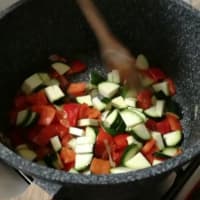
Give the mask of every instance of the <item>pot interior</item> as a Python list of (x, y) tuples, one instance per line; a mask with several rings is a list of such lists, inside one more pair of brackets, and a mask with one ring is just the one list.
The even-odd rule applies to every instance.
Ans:
[[(159, 66), (171, 77), (175, 80), (177, 87), (177, 94), (175, 98), (181, 105), (183, 114), (183, 125), (185, 138), (183, 145), (184, 149), (192, 148), (195, 142), (199, 140), (199, 134), (193, 131), (194, 106), (199, 104), (200, 93), (199, 89), (200, 85), (199, 79), (200, 75), (199, 65), (200, 61), (200, 41), (199, 28), (200, 20), (196, 11), (192, 11), (183, 4), (178, 1), (159, 0), (118, 0), (102, 0), (95, 2), (105, 17), (114, 34), (132, 51), (133, 55), (141, 53), (147, 56), (152, 66)], [(57, 53), (70, 58), (80, 58), (87, 62), (90, 69), (96, 69), (104, 73), (105, 71), (99, 57), (98, 45), (94, 36), (77, 6), (73, 0), (60, 0), (56, 2), (52, 0), (44, 0), (39, 2), (32, 0), (24, 4), (9, 14), (0, 21), (0, 89), (1, 93), (0, 116), (1, 122), (0, 127), (3, 131), (6, 129), (7, 113), (10, 107), (12, 99), (23, 80), (28, 75), (39, 70), (44, 70), (48, 65), (47, 59), (50, 54)], [(74, 79), (88, 79), (88, 74), (84, 74)], [(199, 126), (199, 123), (194, 127)]]

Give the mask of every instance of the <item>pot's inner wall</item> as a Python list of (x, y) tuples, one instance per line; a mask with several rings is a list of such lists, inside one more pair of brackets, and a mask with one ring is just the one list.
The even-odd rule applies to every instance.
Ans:
[[(186, 137), (190, 134), (191, 130), (190, 121), (193, 115), (194, 104), (199, 102), (199, 83), (197, 84), (199, 77), (199, 46), (200, 36), (197, 34), (200, 30), (200, 20), (194, 16), (182, 7), (178, 13), (176, 8), (177, 4), (172, 1), (169, 7), (169, 0), (131, 0), (102, 0), (97, 2), (109, 25), (114, 33), (134, 54), (143, 53), (148, 57), (152, 65), (161, 67), (177, 82), (177, 95), (176, 99), (180, 102), (183, 109), (184, 117), (183, 123)], [(76, 5), (74, 0), (60, 0), (56, 3), (52, 0), (34, 1), (32, 0), (19, 8), (10, 14), (0, 22), (0, 71), (1, 111), (0, 115), (1, 121), (1, 129), (5, 128), (6, 114), (16, 90), (27, 75), (39, 70), (48, 66), (47, 57), (53, 53), (58, 53), (66, 56), (70, 58), (78, 53), (89, 63), (90, 67), (100, 65), (98, 57), (98, 50), (95, 38)]]

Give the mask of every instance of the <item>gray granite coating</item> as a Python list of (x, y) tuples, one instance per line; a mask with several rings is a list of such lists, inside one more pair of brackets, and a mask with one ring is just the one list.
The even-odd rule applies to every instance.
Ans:
[[(29, 174), (47, 181), (53, 181), (58, 184), (68, 184), (85, 186), (100, 185), (105, 186), (110, 185), (115, 186), (132, 183), (165, 175), (193, 159), (200, 153), (200, 126), (199, 117), (195, 122), (193, 119), (195, 105), (200, 105), (200, 67), (200, 15), (198, 11), (193, 9), (188, 5), (178, 0), (102, 0), (96, 2), (99, 8), (100, 8), (113, 32), (135, 55), (141, 52), (145, 54), (153, 65), (160, 66), (164, 70), (176, 81), (177, 87), (177, 93), (176, 100), (181, 104), (184, 116), (183, 121), (185, 139), (183, 145), (184, 153), (174, 159), (170, 159), (163, 164), (135, 172), (108, 176), (103, 175), (99, 176), (91, 175), (72, 174), (37, 165), (21, 158), (2, 144), (0, 144), (0, 158), (11, 165)], [(72, 0), (67, 1), (61, 0), (57, 4), (52, 0), (45, 0), (40, 2), (32, 0), (25, 3), (4, 17), (0, 22), (1, 31), (0, 36), (1, 45), (0, 52), (0, 90), (4, 91), (5, 97), (1, 99), (1, 106), (0, 118), (2, 122), (0, 126), (3, 131), (6, 123), (5, 114), (9, 107), (13, 95), (9, 91), (16, 91), (24, 77), (31, 73), (47, 66), (46, 59), (50, 53), (59, 53), (71, 56), (78, 52), (80, 57), (87, 62), (90, 70), (96, 70), (105, 73), (99, 58), (97, 44), (95, 38), (77, 7)], [(88, 74), (75, 77), (73, 80), (88, 79)]]

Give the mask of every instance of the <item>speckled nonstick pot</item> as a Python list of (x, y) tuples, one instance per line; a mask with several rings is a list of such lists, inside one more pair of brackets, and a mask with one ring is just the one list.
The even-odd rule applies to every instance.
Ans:
[[(0, 143), (0, 158), (14, 167), (47, 182), (50, 188), (53, 187), (52, 183), (64, 185), (63, 196), (66, 195), (67, 199), (77, 199), (79, 198), (96, 200), (101, 199), (113, 199), (117, 200), (136, 199), (145, 199), (148, 197), (154, 199), (159, 199), (168, 176), (173, 171), (194, 158), (200, 153), (200, 133), (199, 135), (200, 126), (199, 117), (193, 125), (194, 106), (199, 104), (200, 92), (200, 72), (199, 68), (200, 58), (200, 14), (181, 1), (171, 0), (98, 0), (97, 4), (115, 35), (135, 54), (142, 52), (148, 57), (153, 65), (160, 66), (176, 81), (178, 95), (175, 97), (182, 107), (184, 116), (183, 121), (185, 139), (183, 144), (184, 152), (182, 155), (167, 161), (163, 164), (150, 168), (124, 174), (104, 176), (88, 175), (90, 176), (70, 174), (38, 165), (25, 160), (18, 156), (4, 145)], [(69, 57), (79, 56), (88, 63), (90, 69), (95, 69), (103, 72), (104, 70), (98, 57), (98, 47), (94, 36), (73, 0), (44, 0), (40, 1), (34, 0), (29, 1), (20, 1), (16, 9), (10, 9), (7, 14), (0, 21), (0, 89), (1, 93), (0, 104), (0, 125), (2, 132), (6, 132), (6, 113), (8, 109), (16, 90), (20, 85), (22, 80), (29, 74), (42, 69), (47, 66), (47, 57), (53, 53), (60, 53)], [(87, 79), (89, 74), (85, 74), (74, 78), (77, 79)]]

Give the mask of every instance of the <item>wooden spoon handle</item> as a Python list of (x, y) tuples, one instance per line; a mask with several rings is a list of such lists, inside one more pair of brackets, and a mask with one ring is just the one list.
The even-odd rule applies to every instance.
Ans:
[(111, 49), (120, 48), (124, 48), (117, 40), (113, 35), (109, 29), (105, 21), (100, 13), (94, 4), (91, 0), (77, 0), (77, 2), (79, 6), (86, 18), (96, 36), (97, 40), (98, 39), (100, 47), (104, 49), (108, 49), (107, 48)]
[(50, 200), (52, 199), (50, 195), (47, 192), (37, 185), (33, 183), (25, 190), (25, 192), (18, 197), (13, 198), (10, 200)]

